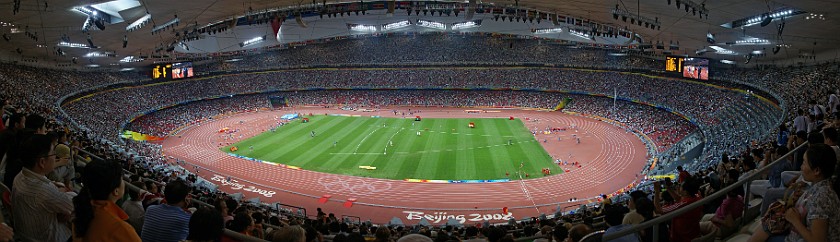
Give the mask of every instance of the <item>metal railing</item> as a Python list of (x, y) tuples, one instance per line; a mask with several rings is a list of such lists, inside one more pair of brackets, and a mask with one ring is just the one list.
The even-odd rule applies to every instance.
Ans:
[[(739, 180), (733, 184), (722, 189), (693, 203), (669, 213), (662, 215), (651, 220), (611, 234), (603, 236), (603, 241), (608, 241), (620, 238), (626, 235), (637, 233), (648, 228), (653, 227), (653, 241), (658, 242), (659, 228), (659, 224), (670, 221), (674, 218), (692, 210), (707, 204), (727, 195), (727, 193), (735, 189), (744, 189), (746, 186), (745, 196), (750, 194), (749, 187), (750, 183), (769, 171), (779, 162), (785, 162), (785, 159), (794, 154), (801, 149), (807, 147), (807, 141), (777, 159), (771, 163), (766, 165), (752, 174), (743, 179)], [(744, 215), (746, 215), (749, 207), (749, 201), (745, 200)], [(739, 226), (743, 226), (748, 221), (742, 220)]]

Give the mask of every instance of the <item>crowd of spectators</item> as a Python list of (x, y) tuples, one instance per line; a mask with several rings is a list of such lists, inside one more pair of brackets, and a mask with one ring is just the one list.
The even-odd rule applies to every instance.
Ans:
[[(832, 62), (811, 66), (775, 67), (769, 66), (753, 69), (734, 69), (717, 72), (713, 77), (724, 80), (748, 83), (760, 88), (765, 88), (780, 96), (786, 103), (786, 117), (790, 119), (797, 116), (797, 110), (806, 110), (808, 115), (813, 115), (815, 103), (821, 105), (828, 113), (837, 112), (838, 106), (837, 96), (840, 91), (840, 84), (836, 80), (840, 72), (840, 64)], [(835, 97), (832, 104), (831, 99), (832, 93)]]
[[(269, 94), (260, 94), (256, 95), (239, 95), (185, 103), (177, 106), (156, 111), (149, 115), (143, 115), (127, 124), (126, 129), (158, 137), (163, 137), (180, 127), (202, 122), (215, 116), (234, 113), (252, 111), (256, 111), (262, 108), (269, 108)], [(145, 154), (156, 154), (154, 153), (142, 153)]]
[[(485, 33), (467, 34), (435, 34), (393, 34), (377, 36), (361, 36), (357, 38), (340, 39), (304, 46), (287, 46), (284, 50), (267, 52), (243, 57), (235, 62), (218, 62), (196, 67), (198, 71), (207, 70), (249, 70), (308, 65), (323, 65), (357, 63), (398, 63), (462, 63), (466, 62), (481, 63), (549, 63), (580, 67), (654, 69), (662, 69), (662, 62), (646, 58), (609, 55), (612, 50), (579, 48), (575, 46), (563, 45), (552, 40), (543, 40), (523, 39), (512, 37), (492, 37)], [(412, 48), (405, 48), (405, 46), (422, 46), (422, 49)]]
[(642, 133), (649, 137), (656, 145), (658, 152), (663, 152), (690, 134), (694, 132), (698, 131), (697, 127), (681, 117), (677, 115), (651, 106), (624, 101), (619, 101), (609, 98), (580, 95), (575, 95), (572, 104), (567, 107), (566, 110), (594, 115), (614, 120), (626, 125), (631, 129)]
[[(465, 88), (502, 88), (548, 90), (561, 90), (573, 93), (586, 93), (598, 95), (610, 95), (617, 94), (619, 98), (648, 103), (682, 114), (700, 128), (706, 139), (708, 150), (702, 162), (719, 160), (720, 155), (727, 152), (731, 153), (753, 141), (765, 138), (773, 131), (783, 113), (779, 108), (751, 94), (695, 83), (633, 74), (547, 68), (510, 68), (506, 69), (468, 68), (402, 68), (396, 69), (300, 70), (270, 72), (258, 74), (244, 74), (196, 80), (189, 80), (158, 85), (139, 86), (108, 91), (84, 98), (63, 107), (67, 114), (84, 127), (93, 130), (94, 138), (120, 142), (115, 135), (123, 124), (138, 113), (185, 101), (234, 94), (286, 90), (296, 90), (341, 88), (372, 89), (381, 88), (416, 89)], [(555, 102), (551, 99), (500, 97), (477, 95), (457, 100), (447, 99), (435, 100), (431, 95), (420, 92), (411, 95), (394, 92), (395, 98), (383, 98), (376, 100), (367, 97), (339, 96), (323, 95), (320, 100), (305, 100), (300, 103), (336, 103), (351, 102), (367, 105), (397, 105), (512, 106), (546, 108), (553, 108)], [(676, 142), (681, 136), (654, 135), (656, 139), (666, 145)], [(105, 107), (119, 107), (121, 112), (117, 114), (93, 111)], [(652, 132), (655, 127), (646, 127), (645, 132)], [(684, 134), (690, 130), (679, 130), (676, 134)], [(694, 90), (690, 95), (680, 90)], [(659, 119), (655, 116), (646, 119)]]

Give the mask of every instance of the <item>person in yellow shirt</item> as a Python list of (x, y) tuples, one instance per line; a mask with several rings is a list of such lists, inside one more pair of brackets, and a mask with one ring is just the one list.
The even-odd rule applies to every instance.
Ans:
[(82, 179), (84, 185), (78, 196), (73, 199), (75, 218), (73, 222), (73, 242), (90, 241), (142, 241), (130, 224), (126, 222), (128, 216), (115, 202), (124, 196), (125, 184), (122, 179), (123, 171), (118, 161), (112, 160), (103, 161), (99, 160), (94, 160), (86, 166)]

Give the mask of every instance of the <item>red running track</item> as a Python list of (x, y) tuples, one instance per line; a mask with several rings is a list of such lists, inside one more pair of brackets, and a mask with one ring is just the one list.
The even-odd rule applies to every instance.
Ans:
[[(397, 180), (366, 178), (292, 169), (266, 163), (259, 163), (231, 156), (221, 151), (219, 143), (227, 142), (217, 132), (224, 127), (239, 129), (243, 139), (262, 133), (275, 122), (274, 117), (289, 113), (297, 113), (321, 115), (341, 113), (367, 116), (400, 117), (390, 110), (408, 111), (407, 107), (384, 108), (377, 112), (357, 112), (334, 109), (309, 107), (272, 111), (241, 113), (191, 126), (166, 139), (163, 144), (164, 155), (185, 161), (189, 170), (195, 173), (194, 165), (200, 168), (197, 174), (219, 186), (222, 191), (229, 193), (242, 193), (247, 200), (258, 196), (262, 202), (271, 204), (277, 202), (303, 207), (312, 214), (318, 206), (339, 217), (343, 215), (358, 216), (379, 224), (387, 224), (394, 216), (411, 225), (416, 224), (424, 216), (433, 224), (444, 224), (451, 215), (462, 223), (473, 224), (488, 220), (493, 223), (506, 221), (510, 216), (519, 219), (554, 213), (558, 207), (564, 207), (582, 203), (603, 193), (609, 194), (624, 188), (635, 181), (636, 177), (646, 164), (646, 148), (637, 136), (611, 124), (588, 118), (557, 112), (531, 111), (515, 109), (493, 109), (486, 113), (466, 113), (463, 108), (410, 108), (422, 117), (481, 118), (513, 116), (524, 120), (530, 130), (543, 130), (547, 127), (579, 127), (547, 135), (539, 133), (536, 137), (552, 157), (579, 162), (581, 166), (561, 165), (568, 173), (531, 179), (521, 180), (511, 171), (511, 182), (462, 184), (413, 183)], [(317, 202), (324, 195), (331, 195), (330, 199), (324, 204)], [(349, 199), (356, 199), (350, 208), (342, 206)], [(502, 215), (502, 207), (509, 207), (509, 215)], [(572, 134), (582, 138), (578, 145)], [(578, 198), (577, 202), (569, 202), (570, 198)], [(231, 182), (224, 181), (230, 175)]]

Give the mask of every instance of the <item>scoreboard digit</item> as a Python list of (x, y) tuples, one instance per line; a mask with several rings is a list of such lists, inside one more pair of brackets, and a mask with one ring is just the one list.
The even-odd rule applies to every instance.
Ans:
[(170, 64), (163, 64), (159, 65), (155, 65), (152, 70), (152, 78), (155, 79), (170, 79), (171, 77), (171, 73), (172, 65)]
[(680, 57), (668, 56), (666, 56), (666, 66), (665, 70), (668, 72), (682, 72), (683, 68), (684, 58)]

